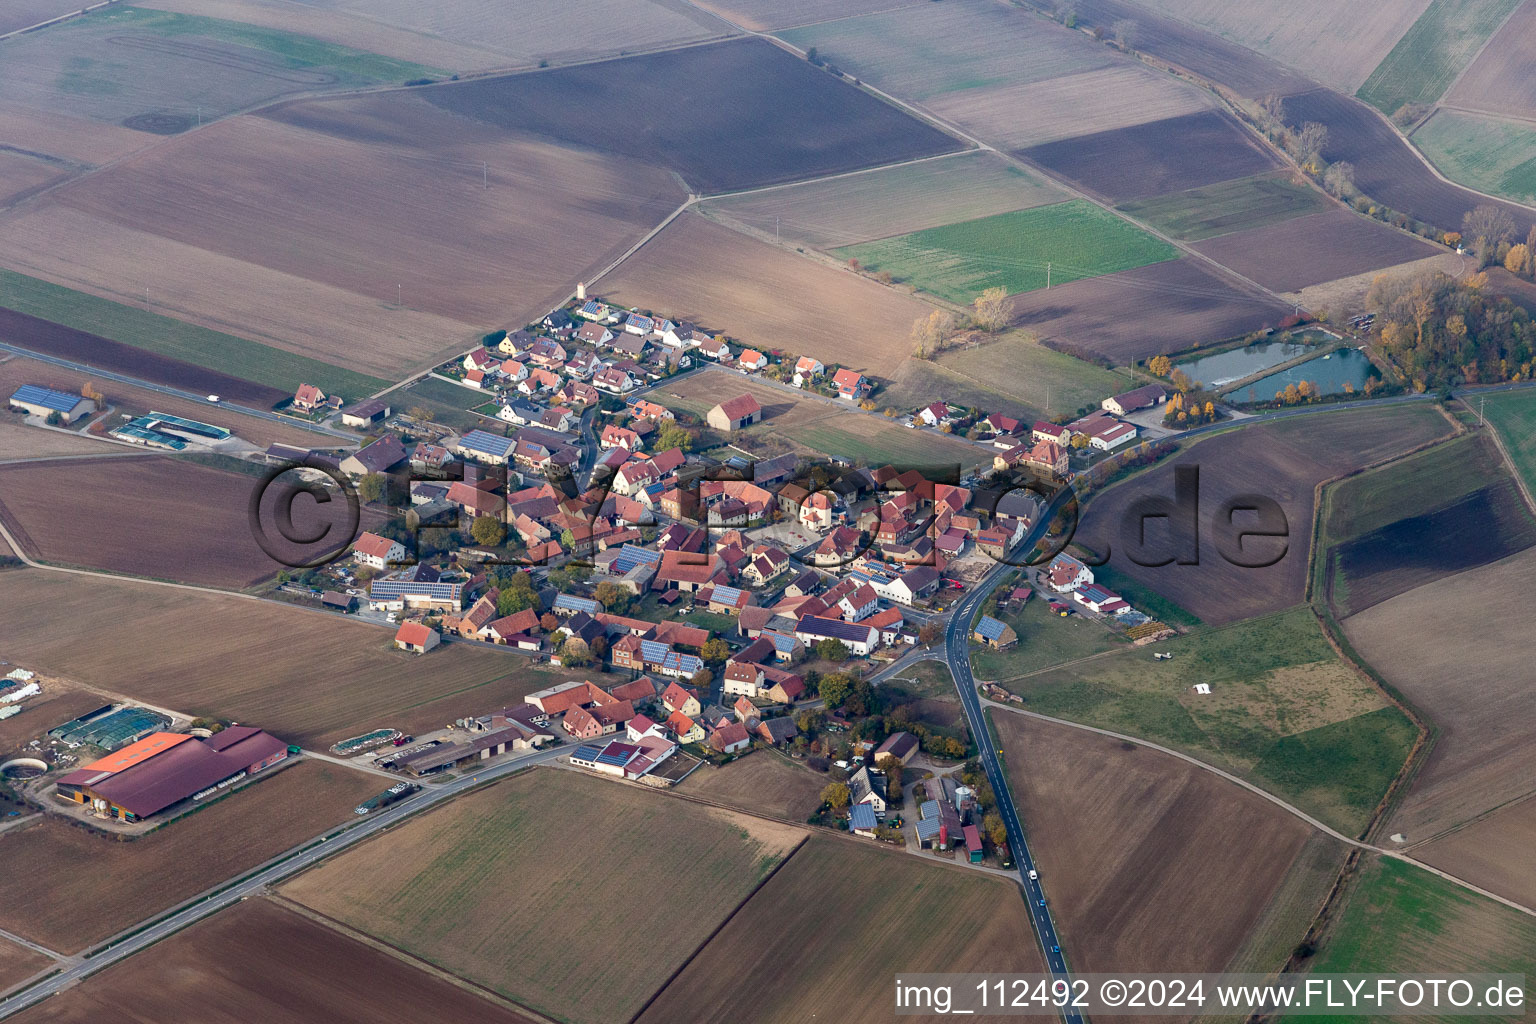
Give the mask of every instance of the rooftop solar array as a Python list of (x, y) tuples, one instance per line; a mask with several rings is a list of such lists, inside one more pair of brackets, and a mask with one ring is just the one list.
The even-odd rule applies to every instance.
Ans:
[(473, 428), (461, 437), (460, 442), (461, 447), (488, 454), (498, 458), (504, 458), (513, 448), (516, 442), (512, 439), (498, 436)]
[(556, 595), (552, 606), (557, 609), (585, 612), (589, 614), (595, 614), (600, 610), (597, 602), (591, 599), (561, 593)]
[(83, 400), (82, 396), (33, 385), (27, 384), (19, 386), (12, 396), (12, 400), (42, 407), (61, 412), (70, 412)]
[(370, 585), (370, 597), (374, 599), (384, 599), (407, 596), (424, 596), (441, 600), (455, 599), (460, 595), (462, 583), (427, 582), (404, 580), (374, 580)]
[(738, 588), (716, 585), (712, 592), (711, 602), (734, 605), (739, 601), (743, 592)]
[(988, 640), (996, 640), (1000, 638), (1007, 627), (1002, 621), (988, 616), (983, 616), (976, 627), (976, 632)]
[(611, 570), (614, 574), (623, 575), (639, 565), (655, 565), (661, 561), (661, 552), (626, 544), (621, 550), (619, 555), (611, 565)]
[(873, 829), (878, 825), (874, 809), (867, 804), (861, 803), (853, 806), (850, 812), (850, 829)]

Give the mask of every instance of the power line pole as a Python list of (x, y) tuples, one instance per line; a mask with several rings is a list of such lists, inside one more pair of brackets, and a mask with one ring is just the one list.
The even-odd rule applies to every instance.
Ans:
[(403, 285), (397, 283), (397, 306), (403, 309)]
[(1049, 290), (1051, 283), (1051, 271), (1052, 265), (1050, 261), (1048, 261), (1047, 268), (1047, 280), (1046, 289)]
[(483, 174), (483, 188), (488, 190), (488, 162), (482, 162)]

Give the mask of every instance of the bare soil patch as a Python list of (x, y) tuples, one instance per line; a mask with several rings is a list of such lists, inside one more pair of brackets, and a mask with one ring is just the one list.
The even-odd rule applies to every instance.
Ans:
[(65, 179), (71, 172), (67, 165), (28, 155), (0, 150), (0, 208), (8, 207), (33, 192)]
[[(282, 542), (270, 514), (278, 505), (280, 486), (266, 491), (263, 506), (268, 534), (288, 561), (273, 559), (255, 540), (248, 512), (249, 500), (260, 483), (260, 478), (221, 471), (161, 455), (21, 463), (0, 467), (0, 516), (30, 556), (42, 560), (133, 575), (240, 589), (270, 577), (305, 558), (303, 547)], [(337, 550), (350, 542), (345, 502), (334, 500), (324, 506), (305, 498), (293, 503), (295, 529), (309, 531), (330, 526)], [(358, 528), (379, 518), (370, 511)]]
[(1019, 151), (1019, 155), (1112, 202), (1149, 197), (1272, 170), (1279, 165), (1277, 159), (1226, 112), (1204, 111), (1031, 147)]
[(826, 363), (839, 363), (878, 376), (907, 356), (913, 320), (932, 311), (929, 305), (860, 276), (750, 238), (690, 213), (680, 217), (600, 283), (597, 290), (621, 303), (649, 308), (677, 320), (687, 319), (727, 334), (732, 340), (748, 346), (814, 356)]
[[(19, 570), (0, 587), (0, 650), (9, 661), (193, 715), (210, 714), (259, 725), (284, 739), (318, 749), (373, 728), (390, 727), (413, 733), (436, 728), (468, 714), (485, 714), (568, 678), (568, 673), (532, 667), (525, 658), (482, 646), (448, 644), (423, 659), (392, 649), (392, 630), (335, 615), (286, 605), (34, 570)], [(90, 620), (93, 643), (80, 644), (80, 622)], [(596, 673), (584, 676), (601, 685), (616, 681)]]
[(824, 0), (706, 0), (698, 5), (747, 28), (756, 31), (772, 31), (816, 22), (832, 17), (849, 17), (907, 6), (918, 6), (922, 0), (843, 0), (833, 11), (829, 11)]
[[(258, 1020), (284, 1024), (312, 1024), (316, 1021), (364, 1024), (386, 1019), (483, 1021), (487, 1024), (529, 1024), (531, 1019), (480, 997), (466, 989), (266, 899), (254, 899), (225, 910), (19, 1015), (17, 1021), (80, 1024), (109, 1019), (145, 1024), (183, 1019), (189, 1005), (206, 1019)], [(136, 993), (125, 1006), (122, 992)]]
[(92, 437), (27, 425), (21, 416), (7, 413), (0, 421), (0, 462), (17, 459), (84, 454), (109, 454), (120, 450)]
[[(1032, 847), (1077, 971), (1221, 971), (1258, 926), (1313, 830), (1300, 820), (1259, 797), (1187, 763), (1145, 748), (1126, 749), (1120, 741), (1006, 712), (993, 711), (1022, 819), (1030, 824)], [(1289, 897), (1320, 901), (1322, 890)]]
[(776, 753), (761, 751), (717, 769), (706, 764), (691, 774), (678, 788), (678, 792), (722, 803), (747, 811), (798, 821), (803, 820), (820, 806), (820, 791), (829, 779), (801, 765), (789, 762)]
[(84, 5), (78, 0), (13, 0), (0, 9), (0, 34), (25, 29), (57, 17), (79, 11)]
[(0, 992), (4, 991), (48, 967), (55, 963), (52, 959), (27, 947), (7, 941), (0, 941)]
[(1536, 762), (1531, 739), (1536, 733), (1536, 705), (1529, 697), (1529, 668), (1536, 649), (1524, 603), (1536, 581), (1536, 547), (1509, 557), (1418, 588), (1344, 619), (1344, 631), (1360, 655), (1436, 725), (1440, 731), (1430, 755), (1385, 831), (1404, 834), (1410, 842), (1420, 842), (1536, 789)]
[[(523, 133), (670, 171), (687, 182), (691, 193), (708, 194), (798, 180), (958, 150), (963, 146), (955, 139), (761, 39), (745, 39), (528, 74), (455, 83), (427, 90), (420, 95), (445, 110), (510, 132)], [(710, 82), (709, 90), (691, 87), (695, 82)]]
[(1029, 330), (1051, 345), (1088, 358), (1104, 358), (1122, 366), (1159, 354), (1185, 350), (1193, 344), (1235, 337), (1275, 324), (1290, 310), (1257, 291), (1230, 282), (1189, 257), (1012, 296), (1016, 325)]
[[(569, 1020), (603, 1024), (633, 1015), (666, 978), (807, 834), (802, 829), (701, 806), (573, 771), (542, 769), (522, 774), (444, 805), (297, 877), (283, 887), (284, 895), (546, 1014)], [(685, 883), (652, 888), (642, 896), (624, 890), (664, 847), (675, 863), (686, 866)], [(574, 843), (569, 832), (570, 811), (575, 808), (604, 827)], [(487, 898), (488, 889), (517, 888), (524, 913), (509, 913), (503, 901)]]
[(1536, 868), (1532, 861), (1532, 851), (1536, 849), (1536, 799), (1526, 798), (1413, 851), (1416, 858), (1505, 897), (1529, 906), (1536, 904)]
[[(903, 852), (814, 835), (747, 903), (659, 995), (639, 1018), (640, 1024), (726, 1020), (742, 1022), (808, 1020), (833, 1005), (840, 1020), (887, 1020), (891, 1012), (891, 978), (907, 971), (1041, 972), (1044, 968), (1017, 883), (943, 863), (930, 863)], [(770, 974), (744, 985), (740, 973), (742, 963), (773, 965)]]
[[(1427, 404), (1325, 412), (1245, 427), (1203, 440), (1151, 470), (1094, 497), (1085, 513), (1079, 539), (1095, 552), (1111, 551), (1110, 568), (1148, 586), (1212, 625), (1231, 622), (1293, 606), (1302, 600), (1307, 573), (1316, 484), (1348, 470), (1370, 464), (1450, 432), (1449, 423)], [(1130, 558), (1137, 522), (1130, 509), (1143, 496), (1173, 496), (1176, 467), (1198, 467), (1201, 542), (1198, 564), (1140, 566)], [(1288, 531), (1283, 557), (1265, 568), (1245, 568), (1233, 564), (1217, 552), (1210, 518), (1230, 497), (1258, 493), (1278, 503), (1286, 518)], [(1168, 520), (1147, 520), (1147, 549), (1137, 555), (1143, 561), (1159, 561), (1171, 546)], [(1271, 559), (1279, 549), (1278, 541), (1254, 540), (1254, 551)]]
[[(293, 765), (140, 838), (125, 842), (53, 816), (0, 833), (0, 853), (14, 869), (0, 876), (0, 927), (52, 949), (73, 953), (259, 864), (347, 819), (359, 801), (383, 788), (378, 777), (330, 764), (306, 762)], [(69, 885), (39, 885), (44, 878), (69, 879)]]
[(1264, 286), (1284, 292), (1436, 255), (1441, 248), (1350, 211), (1334, 209), (1255, 229), (1236, 232), (1194, 244), (1199, 251)]

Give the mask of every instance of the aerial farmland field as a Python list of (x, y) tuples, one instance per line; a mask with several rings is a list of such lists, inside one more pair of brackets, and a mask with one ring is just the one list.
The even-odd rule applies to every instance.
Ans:
[(699, 212), (718, 221), (822, 249), (827, 249), (1061, 201), (1068, 195), (1062, 189), (990, 152), (974, 151), (929, 160), (711, 200), (699, 206)]
[(562, 301), (574, 281), (604, 266), (675, 208), (683, 193), (660, 167), (514, 137), (500, 128), (447, 113), (410, 91), (286, 105), (212, 126), (61, 189), (1, 222), (0, 261), (26, 273), (138, 305), (148, 288), (153, 309), (315, 359), (392, 378), (466, 347), (492, 326), (525, 322)]
[[(524, 657), (484, 646), (453, 644), (433, 653), (432, 671), (424, 674), (420, 661), (390, 645), (393, 630), (305, 608), (196, 593), (143, 583), (131, 583), (27, 569), (7, 577), (0, 598), (0, 656), (42, 672), (69, 678), (127, 698), (137, 698), (191, 715), (208, 714), (258, 724), (285, 740), (318, 749), (381, 726), (417, 733), (471, 714), (484, 714), (518, 701), (523, 695), (567, 680), (569, 673), (530, 665)], [(79, 644), (78, 622), (90, 615), (98, 644)], [(176, 645), (152, 643), (150, 637), (181, 637)], [(604, 686), (608, 676), (583, 674)]]
[[(703, 0), (696, 5), (754, 31), (771, 31), (827, 19), (827, 10), (824, 0)], [(919, 6), (924, 0), (843, 0), (836, 6), (838, 15), (848, 17), (906, 6)]]
[(1001, 287), (1011, 295), (1045, 287), (1049, 282), (1064, 283), (1178, 258), (1178, 250), (1086, 200), (1073, 201), (1001, 214), (834, 250), (839, 257), (860, 262), (870, 272), (889, 272), (898, 280), (957, 304), (968, 304), (987, 288)]
[(1483, 888), (1528, 906), (1536, 902), (1536, 875), (1528, 870), (1529, 851), (1536, 847), (1536, 799), (1526, 796), (1425, 845), (1414, 847), (1411, 853), (1415, 858), (1465, 879)]
[[(1152, 197), (1274, 170), (1278, 165), (1276, 158), (1256, 141), (1229, 113), (1203, 111), (1020, 149), (1018, 154), (1084, 189), (1115, 203)], [(1169, 137), (1178, 137), (1179, 146), (1166, 145)]]
[(0, 462), (16, 459), (85, 454), (112, 455), (126, 453), (101, 440), (87, 436), (42, 429), (25, 424), (18, 418), (7, 417), (0, 420)]
[(0, 209), (6, 208), (35, 192), (68, 178), (68, 171), (57, 162), (40, 155), (36, 156), (22, 153), (0, 152)]
[(1213, 972), (1229, 968), (1245, 948), (1274, 946), (1276, 930), (1282, 951), (1277, 959), (1249, 965), (1260, 972), (1276, 969), (1296, 937), (1285, 928), (1302, 926), (1322, 904), (1344, 852), (1295, 816), (1213, 774), (1159, 752), (994, 708), (990, 713), (1002, 740), (1010, 782), (1029, 830), (1040, 874), (1048, 886), (1063, 935), (1072, 936), (1073, 969), (1090, 972), (1151, 970)]
[[(1292, 419), (1250, 425), (1202, 440), (1154, 468), (1094, 497), (1085, 510), (1078, 540), (1097, 553), (1112, 549), (1110, 567), (1169, 598), (1207, 623), (1222, 624), (1291, 607), (1303, 599), (1316, 484), (1345, 472), (1372, 464), (1450, 433), (1450, 423), (1428, 402), (1412, 405), (1361, 410), (1324, 411)], [(1263, 568), (1240, 568), (1216, 552), (1206, 523), (1200, 525), (1207, 536), (1197, 564), (1144, 566), (1131, 561), (1128, 537), (1134, 540), (1136, 520), (1128, 511), (1137, 499), (1150, 495), (1172, 496), (1175, 466), (1198, 467), (1201, 515), (1212, 515), (1225, 500), (1240, 494), (1261, 494), (1278, 503), (1286, 518), (1288, 533), (1280, 560)], [(1158, 561), (1157, 545), (1167, 545), (1167, 530), (1154, 526), (1148, 531), (1149, 549), (1138, 556), (1144, 561)], [(1268, 558), (1279, 552), (1281, 541), (1255, 541)]]
[(755, 755), (734, 761), (722, 767), (703, 765), (679, 785), (677, 792), (747, 811), (800, 822), (820, 806), (820, 792), (826, 781), (825, 777), (774, 752), (760, 751)]
[[(929, 864), (907, 853), (815, 835), (744, 905), (647, 1007), (636, 1024), (715, 1021), (752, 1022), (808, 1020), (833, 1003), (841, 1020), (877, 1020), (890, 1014), (891, 979), (904, 971), (987, 971), (1029, 973), (1045, 969), (1017, 883), (941, 862)], [(747, 960), (758, 963), (763, 974), (755, 984), (742, 985), (735, 966)]]
[(1527, 204), (1536, 203), (1536, 129), (1529, 124), (1441, 108), (1412, 135), (1413, 142), (1447, 177), (1476, 189)]
[[(1464, 214), (1489, 200), (1482, 195), (1441, 179), (1390, 124), (1363, 102), (1322, 88), (1284, 98), (1285, 123), (1294, 127), (1313, 120), (1327, 126), (1328, 133), (1322, 156), (1331, 163), (1346, 161), (1354, 165), (1356, 186), (1365, 194), (1398, 211), (1448, 231), (1461, 229)], [(1494, 203), (1510, 212), (1523, 238), (1536, 215), (1528, 208), (1509, 203)]]
[[(1438, 728), (1432, 753), (1389, 823), (1389, 832), (1403, 834), (1409, 842), (1422, 842), (1536, 790), (1536, 761), (1531, 740), (1536, 731), (1536, 706), (1529, 698), (1529, 665), (1536, 652), (1525, 610), (1516, 602), (1536, 584), (1536, 547), (1412, 590), (1342, 620), (1344, 632), (1358, 654)], [(1475, 685), (1468, 685), (1469, 667), (1474, 665)]]
[(1233, 338), (1276, 324), (1290, 310), (1255, 290), (1220, 277), (1200, 261), (1184, 258), (1015, 296), (1015, 324), (1060, 348), (1091, 358), (1104, 358), (1116, 365), (1128, 365), (1157, 354), (1178, 352), (1196, 345)]
[(1327, 203), (1319, 193), (1279, 173), (1233, 180), (1121, 205), (1122, 211), (1180, 240), (1197, 241), (1237, 231), (1277, 223), (1324, 209)]
[(596, 287), (604, 296), (726, 333), (733, 343), (814, 356), (826, 363), (837, 363), (882, 377), (909, 353), (912, 321), (931, 312), (930, 305), (837, 267), (756, 240), (690, 213), (678, 218)]
[(1454, 440), (1335, 484), (1326, 494), (1323, 530), (1328, 564), (1320, 578), (1327, 581), (1329, 601), (1345, 616), (1437, 579), (1498, 560), (1536, 544), (1536, 524), (1492, 443), (1485, 436), (1473, 435)]
[(1517, 471), (1529, 489), (1536, 491), (1536, 396), (1524, 389), (1478, 397), (1477, 407), (1481, 415), (1485, 415), (1492, 428), (1497, 431)]
[(5, 941), (0, 947), (0, 993), (56, 963), (45, 955), (10, 941)]
[[(648, 153), (646, 163), (679, 176), (694, 194), (708, 194), (782, 183), (949, 152), (963, 148), (959, 141), (763, 40), (746, 39), (547, 71), (449, 84), (424, 91), (423, 98), (447, 111), (509, 132), (524, 133), (562, 145), (595, 149), (630, 164), (638, 151)], [(688, 87), (693, 81), (710, 81), (708, 92)]]
[(1529, 75), (1529, 43), (1536, 30), (1536, 5), (1523, 4), (1495, 34), (1484, 49), (1444, 98), (1451, 106), (1527, 118), (1536, 118), (1536, 77)]
[[(628, 1019), (647, 999), (806, 837), (805, 829), (706, 807), (576, 772), (537, 768), (459, 798), (300, 875), (281, 889), (285, 896), (549, 1016), (595, 1024)], [(686, 868), (675, 884), (653, 887), (644, 894), (626, 892), (625, 882), (641, 879), (661, 848)], [(519, 911), (488, 894), (514, 885)], [(585, 834), (571, 831), (572, 808), (595, 825)]]
[[(73, 459), (57, 463), (37, 461), (0, 466), (0, 518), (32, 558), (126, 574), (216, 586), (239, 590), (271, 577), (286, 566), (257, 546), (248, 517), (248, 504), (259, 479), (164, 456), (124, 457), (109, 455), (99, 459)], [(331, 525), (339, 549), (352, 541), (339, 532), (347, 525), (339, 502), (317, 513), (318, 505), (307, 501), (294, 503), (295, 523), (301, 532)], [(361, 528), (380, 517), (366, 513)], [(275, 488), (265, 507), (272, 507), (278, 496)]]
[(6, 5), (0, 15), (0, 35), (25, 29), (49, 20), (79, 11), (82, 5), (77, 0), (20, 0)]
[(959, 126), (1002, 148), (1016, 148), (1193, 113), (1213, 105), (1201, 91), (1125, 58), (1073, 32), (1024, 11), (979, 0), (960, 0), (833, 20), (777, 34), (801, 50), (815, 49), (820, 59)]
[(289, 32), (252, 26), (225, 20), (116, 4), (5, 42), (6, 59), (0, 67), (0, 101), (35, 110), (121, 125), (142, 132), (145, 146), (157, 135), (170, 135), (198, 127), (202, 123), (290, 94), (393, 84), (444, 73), (438, 69), (356, 50)]
[[(1052, 669), (1037, 669), (1028, 639), (1018, 653), (976, 657), (977, 669), (1026, 699), (1030, 711), (1141, 737), (1188, 753), (1279, 795), (1347, 835), (1361, 832), (1418, 739), (1416, 726), (1381, 696), (1372, 682), (1337, 657), (1308, 608), (1299, 608), (1215, 629), (1202, 629), (1157, 645), (1175, 656), (1171, 661), (1153, 662), (1144, 648), (1134, 648)], [(1041, 624), (1026, 631), (1031, 636), (1072, 627), (1037, 610)], [(1210, 683), (1213, 692), (1202, 696), (1192, 690), (1196, 682)], [(1099, 629), (1095, 623), (1077, 623), (1077, 628)]]
[[(1536, 989), (1536, 921), (1527, 915), (1466, 890), (1413, 865), (1373, 854), (1365, 856), (1347, 887), (1343, 908), (1325, 931), (1308, 969), (1317, 973), (1351, 972), (1408, 974), (1482, 972), (1526, 975), (1526, 1005)], [(1452, 1016), (1418, 1016), (1417, 1020), (1454, 1021)]]
[(1255, 0), (1235, 4), (1221, 0), (1136, 0), (1137, 5), (1181, 20), (1248, 47), (1344, 92), (1353, 92), (1415, 22), (1430, 0), (1389, 0), (1357, 7), (1345, 7), (1328, 0), (1301, 0), (1294, 2)]
[[(290, 766), (132, 841), (122, 841), (52, 816), (0, 833), (0, 851), (7, 863), (31, 868), (0, 875), (0, 927), (61, 953), (78, 951), (320, 834), (350, 818), (357, 803), (383, 788), (379, 777), (336, 765), (307, 761)], [(74, 880), (68, 887), (36, 885), (36, 871), (63, 872)]]
[[(532, 1024), (529, 1018), (389, 953), (345, 935), (271, 899), (254, 899), (236, 905), (160, 943), (15, 1019), (22, 1024), (49, 1021), (55, 1024), (78, 1024), (110, 1018), (141, 1024), (177, 1019), (194, 1003), (206, 1019), (260, 1020), (277, 1024), (305, 1024), (322, 1019), (350, 1024), (394, 1018), (476, 1021), (488, 1024)], [(123, 991), (138, 993), (131, 1006), (123, 1006)]]
[(1407, 103), (1435, 103), (1467, 66), (1495, 31), (1523, 0), (1432, 0), (1408, 31), (1397, 42), (1357, 91), (1357, 96), (1391, 116)]
[(1296, 291), (1304, 287), (1432, 256), (1443, 250), (1426, 241), (1347, 210), (1332, 209), (1276, 224), (1234, 232), (1196, 244), (1195, 249), (1266, 287), (1283, 292)]

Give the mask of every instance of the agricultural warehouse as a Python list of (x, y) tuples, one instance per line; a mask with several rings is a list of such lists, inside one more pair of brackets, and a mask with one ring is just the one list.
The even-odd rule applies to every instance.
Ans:
[(165, 715), (139, 707), (106, 705), (50, 730), (48, 735), (72, 748), (87, 745), (110, 751), (134, 742), (151, 733), (166, 729), (172, 723)]
[(95, 411), (95, 402), (82, 396), (28, 384), (18, 387), (8, 401), (12, 408), (22, 410), (28, 414), (45, 418), (55, 414), (65, 423), (70, 423)]
[(63, 776), (56, 782), (59, 797), (90, 806), (98, 816), (129, 821), (139, 821), (189, 799), (200, 799), (244, 777), (276, 764), (289, 756), (289, 746), (258, 728), (235, 726), (201, 740), (185, 733), (157, 732)]

